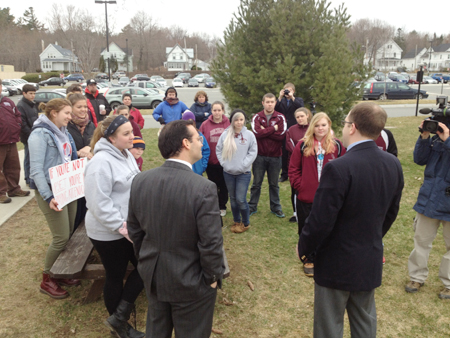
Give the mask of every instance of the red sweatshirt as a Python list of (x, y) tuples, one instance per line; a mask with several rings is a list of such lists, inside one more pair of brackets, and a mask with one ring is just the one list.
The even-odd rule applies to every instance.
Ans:
[(220, 165), (219, 161), (216, 154), (216, 147), (219, 139), (221, 135), (224, 131), (230, 124), (229, 120), (224, 114), (222, 118), (222, 122), (218, 123), (214, 122), (213, 115), (210, 115), (207, 120), (202, 123), (199, 130), (205, 137), (207, 141), (210, 148), (210, 154), (208, 164), (216, 165)]
[[(304, 142), (300, 141), (296, 146), (291, 156), (288, 173), (289, 178), (291, 185), (297, 192), (297, 198), (304, 203), (313, 203), (314, 196), (319, 184), (317, 165), (317, 159), (315, 155), (305, 156), (302, 153), (301, 148)], [(335, 139), (336, 144), (335, 151), (329, 154), (325, 154), (323, 164), (323, 168), (329, 162), (339, 157), (339, 148), (340, 150), (340, 156), (345, 154), (346, 150), (338, 139)]]
[[(257, 140), (258, 148), (258, 155), (269, 157), (282, 157), (282, 141), (285, 139), (287, 126), (285, 116), (278, 112), (274, 111), (269, 121), (267, 119), (263, 110), (252, 117), (252, 129)], [(278, 125), (278, 130), (275, 130), (274, 125)]]
[(298, 124), (291, 126), (288, 130), (286, 134), (286, 149), (291, 155), (293, 151), (298, 142), (303, 138), (309, 125), (301, 125)]

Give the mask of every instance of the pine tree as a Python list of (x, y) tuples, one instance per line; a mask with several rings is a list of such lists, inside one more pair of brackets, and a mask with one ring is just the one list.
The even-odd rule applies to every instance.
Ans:
[(99, 68), (100, 72), (105, 72), (106, 68), (106, 62), (103, 56), (103, 54), (100, 58), (99, 63)]
[(0, 28), (4, 29), (5, 28), (12, 26), (15, 26), (14, 20), (15, 18), (10, 12), (10, 8), (8, 7), (4, 7), (6, 8), (0, 8)]
[(271, 92), (278, 96), (285, 83), (290, 82), (297, 86), (295, 96), (304, 98), (306, 107), (313, 97), (318, 104), (317, 110), (327, 112), (336, 125), (349, 110), (357, 98), (358, 91), (353, 85), (355, 78), (361, 77), (353, 72), (363, 73), (367, 70), (361, 64), (362, 59), (357, 55), (358, 51), (351, 49), (346, 35), (349, 25), (349, 17), (342, 6), (333, 11), (329, 9), (330, 4), (325, 0), (305, 0), (301, 1), (291, 0), (242, 0), (238, 11), (225, 32), (223, 44), (218, 46), (218, 56), (212, 63), (211, 69), (215, 78), (221, 85), (221, 90), (231, 108), (242, 108), (250, 115), (262, 110), (261, 102), (263, 94)]
[(20, 18), (20, 24), (24, 27), (30, 30), (37, 30), (35, 31), (45, 30), (44, 24), (40, 23), (36, 16), (35, 15), (34, 9), (33, 7), (29, 7), (29, 9), (24, 12), (23, 17), (24, 18)]

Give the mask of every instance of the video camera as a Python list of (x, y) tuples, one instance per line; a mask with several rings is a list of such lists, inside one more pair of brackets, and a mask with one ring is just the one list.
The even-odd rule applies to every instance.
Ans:
[(450, 121), (450, 107), (448, 104), (448, 96), (438, 96), (436, 99), (436, 104), (439, 104), (438, 108), (424, 108), (419, 110), (420, 113), (427, 115), (431, 113), (431, 117), (426, 119), (423, 124), (423, 128), (418, 128), (421, 133), (425, 131), (435, 134), (438, 131), (443, 132), (442, 128), (438, 124), (439, 122), (443, 123), (447, 125)]

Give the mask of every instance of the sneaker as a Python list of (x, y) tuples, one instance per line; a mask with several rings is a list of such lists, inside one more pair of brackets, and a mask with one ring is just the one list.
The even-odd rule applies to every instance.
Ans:
[(10, 203), (12, 201), (11, 198), (7, 197), (9, 196), (3, 195), (1, 196), (0, 197), (0, 203), (5, 203), (3, 204)]
[(257, 213), (257, 212), (256, 208), (255, 210), (250, 209), (249, 213), (250, 211), (250, 216), (251, 216)]
[(248, 230), (251, 226), (250, 223), (248, 226), (244, 226), (244, 225), (245, 224), (241, 223), (237, 226), (236, 227), (234, 231), (236, 233), (242, 233)]
[(312, 263), (304, 263), (303, 268), (303, 270), (306, 276), (311, 277), (315, 276), (314, 275), (314, 264)]
[(293, 223), (297, 223), (297, 221), (296, 216), (292, 216), (289, 220), (289, 222)]
[(233, 232), (234, 234), (236, 227), (238, 227), (240, 224), (240, 222), (234, 222), (230, 229), (232, 233)]
[(450, 299), (450, 289), (446, 288), (439, 293), (439, 298), (442, 299)]
[(30, 191), (25, 191), (20, 189), (20, 190), (17, 191), (13, 193), (8, 193), (8, 196), (11, 197), (25, 197), (29, 195), (30, 195)]
[(226, 216), (226, 210), (220, 210), (220, 216), (222, 217)]
[(405, 291), (410, 293), (414, 293), (418, 292), (420, 288), (425, 284), (423, 283), (416, 282), (414, 281), (410, 281), (405, 287)]
[(276, 211), (271, 211), (272, 213), (276, 215), (276, 216), (280, 218), (284, 218), (285, 216), (285, 214), (281, 211), (283, 210), (278, 210)]

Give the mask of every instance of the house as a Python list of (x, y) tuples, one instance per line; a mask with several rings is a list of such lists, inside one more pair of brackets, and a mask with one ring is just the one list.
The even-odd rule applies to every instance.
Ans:
[(436, 46), (432, 46), (428, 48), (426, 53), (423, 54), (420, 60), (420, 65), (423, 65), (426, 70), (428, 66), (428, 71), (441, 71), (443, 70), (448, 71), (450, 67), (450, 45), (449, 43), (443, 44)]
[(409, 51), (403, 55), (401, 62), (402, 62), (402, 66), (406, 67), (407, 71), (411, 71), (415, 70), (419, 68), (419, 66), (423, 65), (421, 60), (424, 54), (428, 52), (426, 48), (421, 48), (423, 49), (416, 49)]
[(391, 39), (377, 49), (376, 54), (370, 50), (367, 51), (364, 59), (364, 63), (367, 64), (371, 63), (374, 68), (380, 70), (394, 70), (402, 64), (401, 55), (403, 51), (393, 39)]
[(78, 72), (82, 70), (79, 63), (78, 58), (72, 51), (59, 46), (57, 42), (54, 44), (49, 44), (43, 51), (39, 56), (41, 68), (44, 73), (54, 71), (61, 71)]
[[(109, 55), (117, 60), (118, 64), (118, 70), (128, 72), (133, 72), (133, 53), (131, 49), (127, 51), (127, 48), (123, 48), (119, 47), (116, 43), (112, 42), (109, 45), (109, 54), (106, 48), (102, 48), (101, 56), (104, 58), (106, 67), (106, 72), (108, 72), (108, 65), (107, 60)], [(128, 67), (127, 64), (127, 54), (128, 56)]]
[(169, 71), (184, 71), (189, 70), (193, 67), (194, 63), (194, 48), (182, 48), (178, 43), (173, 47), (166, 47), (166, 57), (167, 61), (164, 63), (164, 67)]

